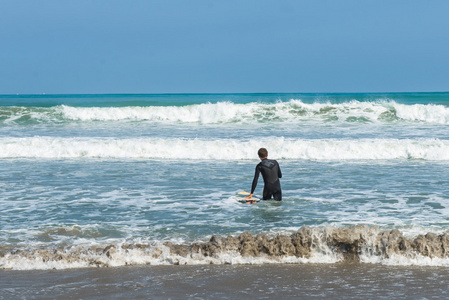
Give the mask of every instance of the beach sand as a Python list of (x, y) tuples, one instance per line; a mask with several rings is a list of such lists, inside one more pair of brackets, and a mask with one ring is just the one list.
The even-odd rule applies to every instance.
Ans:
[(446, 298), (449, 293), (449, 269), (441, 267), (387, 266), (355, 263), (357, 264), (310, 264), (288, 265), (284, 264), (260, 265), (155, 266), (133, 266), (112, 268), (18, 271), (4, 270), (0, 271), (0, 299), (122, 299), (126, 298), (139, 299), (223, 299), (252, 298), (265, 299), (322, 298), (342, 299), (379, 298)]

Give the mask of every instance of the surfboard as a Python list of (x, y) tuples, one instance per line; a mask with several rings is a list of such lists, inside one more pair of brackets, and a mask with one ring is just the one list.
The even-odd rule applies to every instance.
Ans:
[(251, 194), (250, 193), (242, 191), (243, 192), (240, 192), (236, 195), (234, 197), (238, 202), (243, 203), (248, 203), (252, 204), (256, 203), (260, 201), (260, 199), (254, 196), (249, 199), (246, 199), (247, 196)]

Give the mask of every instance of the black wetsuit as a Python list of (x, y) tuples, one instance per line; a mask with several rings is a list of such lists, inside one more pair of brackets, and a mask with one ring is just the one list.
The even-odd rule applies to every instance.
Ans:
[(253, 194), (258, 182), (259, 174), (261, 173), (264, 180), (263, 200), (269, 200), (273, 196), (274, 200), (281, 201), (282, 199), (282, 193), (279, 178), (282, 178), (282, 174), (278, 163), (276, 160), (272, 160), (265, 158), (256, 166), (254, 179), (253, 180), (251, 191), (251, 194)]

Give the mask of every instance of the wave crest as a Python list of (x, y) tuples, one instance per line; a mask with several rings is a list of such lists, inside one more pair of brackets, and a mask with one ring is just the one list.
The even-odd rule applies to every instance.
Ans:
[(211, 124), (263, 122), (273, 121), (278, 122), (302, 122), (306, 121), (345, 122), (388, 122), (401, 120), (406, 121), (445, 124), (449, 124), (449, 108), (442, 105), (426, 104), (415, 104), (411, 105), (399, 104), (394, 101), (360, 102), (355, 100), (347, 102), (335, 104), (329, 102), (325, 103), (305, 103), (300, 100), (289, 100), (291, 101), (268, 104), (254, 102), (245, 104), (238, 104), (230, 102), (207, 103), (182, 106), (153, 106), (141, 107), (137, 106), (121, 107), (75, 107), (63, 105), (49, 108), (29, 107), (0, 107), (0, 121), (7, 123), (30, 123), (75, 121), (142, 121), (160, 123), (188, 123)]
[(179, 244), (168, 242), (139, 243), (133, 244), (126, 243), (105, 245), (23, 250), (0, 250), (0, 269), (46, 269), (55, 268), (60, 269), (86, 267), (106, 267), (139, 264), (166, 265), (193, 264), (254, 264), (277, 263), (335, 263), (339, 262), (366, 263), (376, 263), (392, 265), (449, 265), (449, 236), (445, 233), (440, 235), (429, 233), (415, 237), (405, 237), (399, 230), (383, 231), (376, 227), (360, 225), (340, 228), (331, 227), (315, 228), (304, 226), (291, 235), (277, 235), (271, 238), (265, 234), (254, 235), (248, 231), (236, 236), (220, 237), (212, 236), (209, 241), (186, 244)]
[(352, 122), (356, 121), (369, 122), (402, 120), (444, 124), (449, 124), (449, 109), (441, 105), (423, 105), (419, 104), (409, 105), (399, 104), (393, 101), (367, 102), (352, 101), (338, 104), (326, 103), (304, 103), (300, 100), (291, 100), (287, 102), (280, 102), (273, 104), (252, 103), (244, 104), (236, 104), (229, 102), (210, 103), (177, 107), (173, 106), (162, 107), (142, 107), (80, 108), (61, 106), (62, 113), (66, 118), (71, 120), (94, 121), (137, 120), (160, 122), (168, 122), (214, 124), (257, 121), (257, 122), (274, 121), (282, 122), (321, 121), (337, 121)]

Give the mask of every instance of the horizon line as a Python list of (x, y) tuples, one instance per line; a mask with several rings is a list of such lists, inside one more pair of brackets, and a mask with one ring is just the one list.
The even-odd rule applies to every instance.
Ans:
[(0, 94), (0, 96), (45, 96), (75, 96), (98, 95), (106, 95), (113, 96), (126, 95), (133, 96), (156, 95), (233, 95), (252, 95), (256, 94), (263, 95), (291, 94), (307, 94), (311, 95), (322, 94), (376, 94), (428, 94), (445, 93), (449, 93), (449, 91), (410, 91), (408, 92), (189, 92), (185, 93), (181, 92), (165, 93), (28, 93)]

